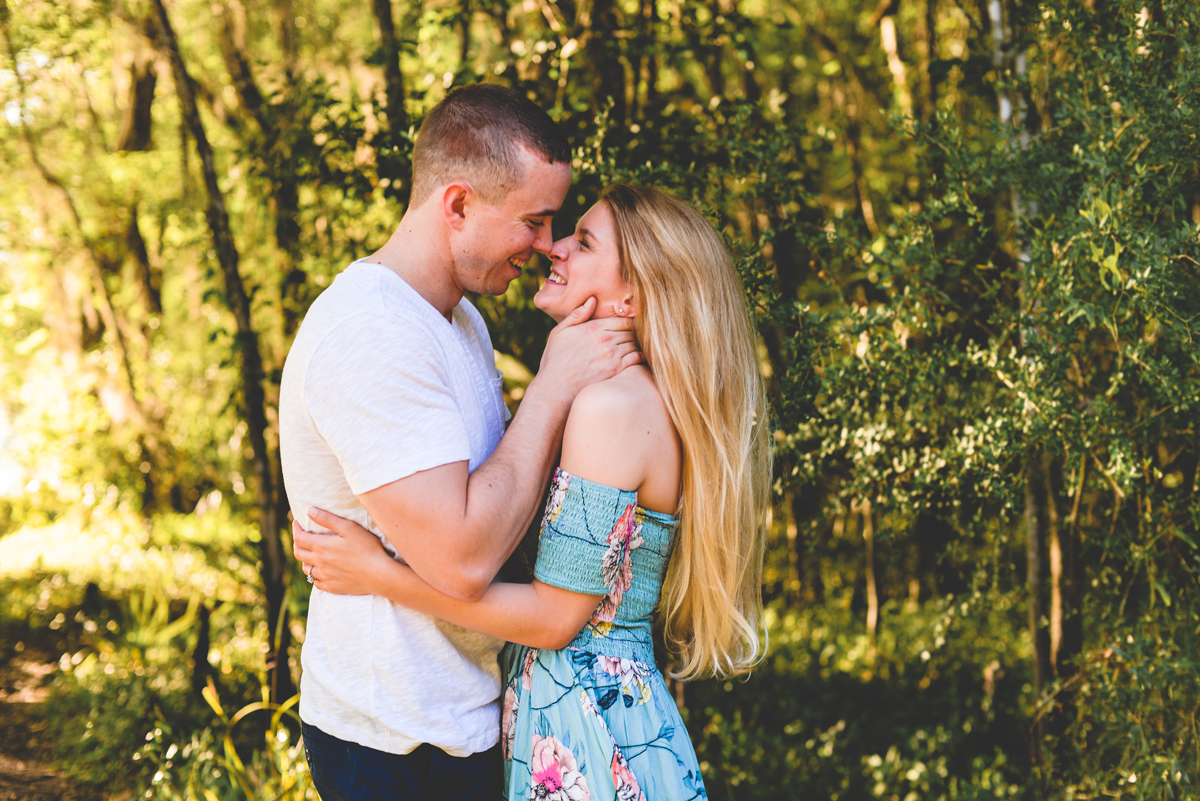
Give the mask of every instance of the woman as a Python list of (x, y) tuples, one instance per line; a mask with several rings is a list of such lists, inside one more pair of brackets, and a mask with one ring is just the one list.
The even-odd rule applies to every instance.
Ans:
[(494, 583), (479, 601), (467, 602), (441, 595), (387, 555), (366, 529), (315, 509), (308, 516), (342, 537), (308, 534), (295, 527), (297, 555), (322, 591), (376, 594), (455, 624), (511, 641), (502, 655), (505, 684), (502, 725), (507, 799), (689, 799), (706, 797), (693, 748), (653, 657), (650, 622), (656, 606), (680, 679), (746, 672), (760, 656), (762, 529), (771, 478), (765, 404), (752, 328), (733, 264), (717, 233), (693, 207), (659, 190), (615, 184), (580, 220), (574, 235), (553, 245), (551, 276), (534, 299), (537, 306), (559, 321), (592, 295), (597, 298), (597, 316), (632, 316), (645, 363), (579, 393), (565, 428), (561, 461), (549, 491), (532, 585)]

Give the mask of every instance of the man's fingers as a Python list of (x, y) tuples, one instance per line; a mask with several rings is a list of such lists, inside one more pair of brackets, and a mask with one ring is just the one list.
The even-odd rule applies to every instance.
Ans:
[(574, 326), (589, 320), (596, 306), (596, 299), (590, 296), (585, 302), (570, 313), (559, 325), (562, 326)]
[(642, 362), (644, 358), (640, 350), (634, 342), (626, 342), (614, 348), (614, 353), (620, 360), (619, 371)]
[(616, 335), (623, 335), (634, 336), (634, 323), (631, 319), (616, 317), (610, 317), (589, 321), (588, 332), (599, 333), (602, 337)]
[(635, 321), (633, 318), (617, 317), (611, 317), (603, 319), (603, 324), (606, 329), (612, 331), (633, 331), (635, 327)]

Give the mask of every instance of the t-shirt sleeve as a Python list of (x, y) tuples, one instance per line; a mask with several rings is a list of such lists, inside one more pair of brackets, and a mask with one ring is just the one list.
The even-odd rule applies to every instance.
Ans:
[(533, 576), (543, 583), (581, 594), (605, 595), (612, 589), (617, 576), (614, 558), (619, 556), (636, 523), (634, 493), (599, 485), (558, 470), (550, 487)]
[(470, 444), (464, 420), (451, 391), (441, 347), (424, 328), (391, 315), (367, 313), (341, 324), (324, 339), (311, 358), (306, 378), (305, 401), (317, 429), (338, 458), (352, 492), (358, 495), (424, 470), (470, 459)]

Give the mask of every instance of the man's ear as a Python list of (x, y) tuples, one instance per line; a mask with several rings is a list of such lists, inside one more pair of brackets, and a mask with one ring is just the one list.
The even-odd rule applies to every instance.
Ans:
[(472, 186), (464, 181), (457, 181), (447, 185), (443, 190), (442, 207), (444, 217), (450, 228), (456, 231), (461, 231), (466, 220), (467, 208), (474, 200), (474, 192)]

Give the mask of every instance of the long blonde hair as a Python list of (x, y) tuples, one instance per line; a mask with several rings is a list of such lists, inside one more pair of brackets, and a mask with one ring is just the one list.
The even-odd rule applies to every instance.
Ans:
[(616, 184), (601, 193), (616, 222), (622, 277), (633, 285), (640, 308), (634, 324), (638, 340), (682, 443), (679, 526), (659, 605), (667, 646), (678, 660), (677, 679), (732, 675), (748, 671), (763, 655), (761, 578), (771, 472), (766, 400), (757, 357), (756, 338), (736, 271), (719, 235), (697, 209), (659, 189)]

